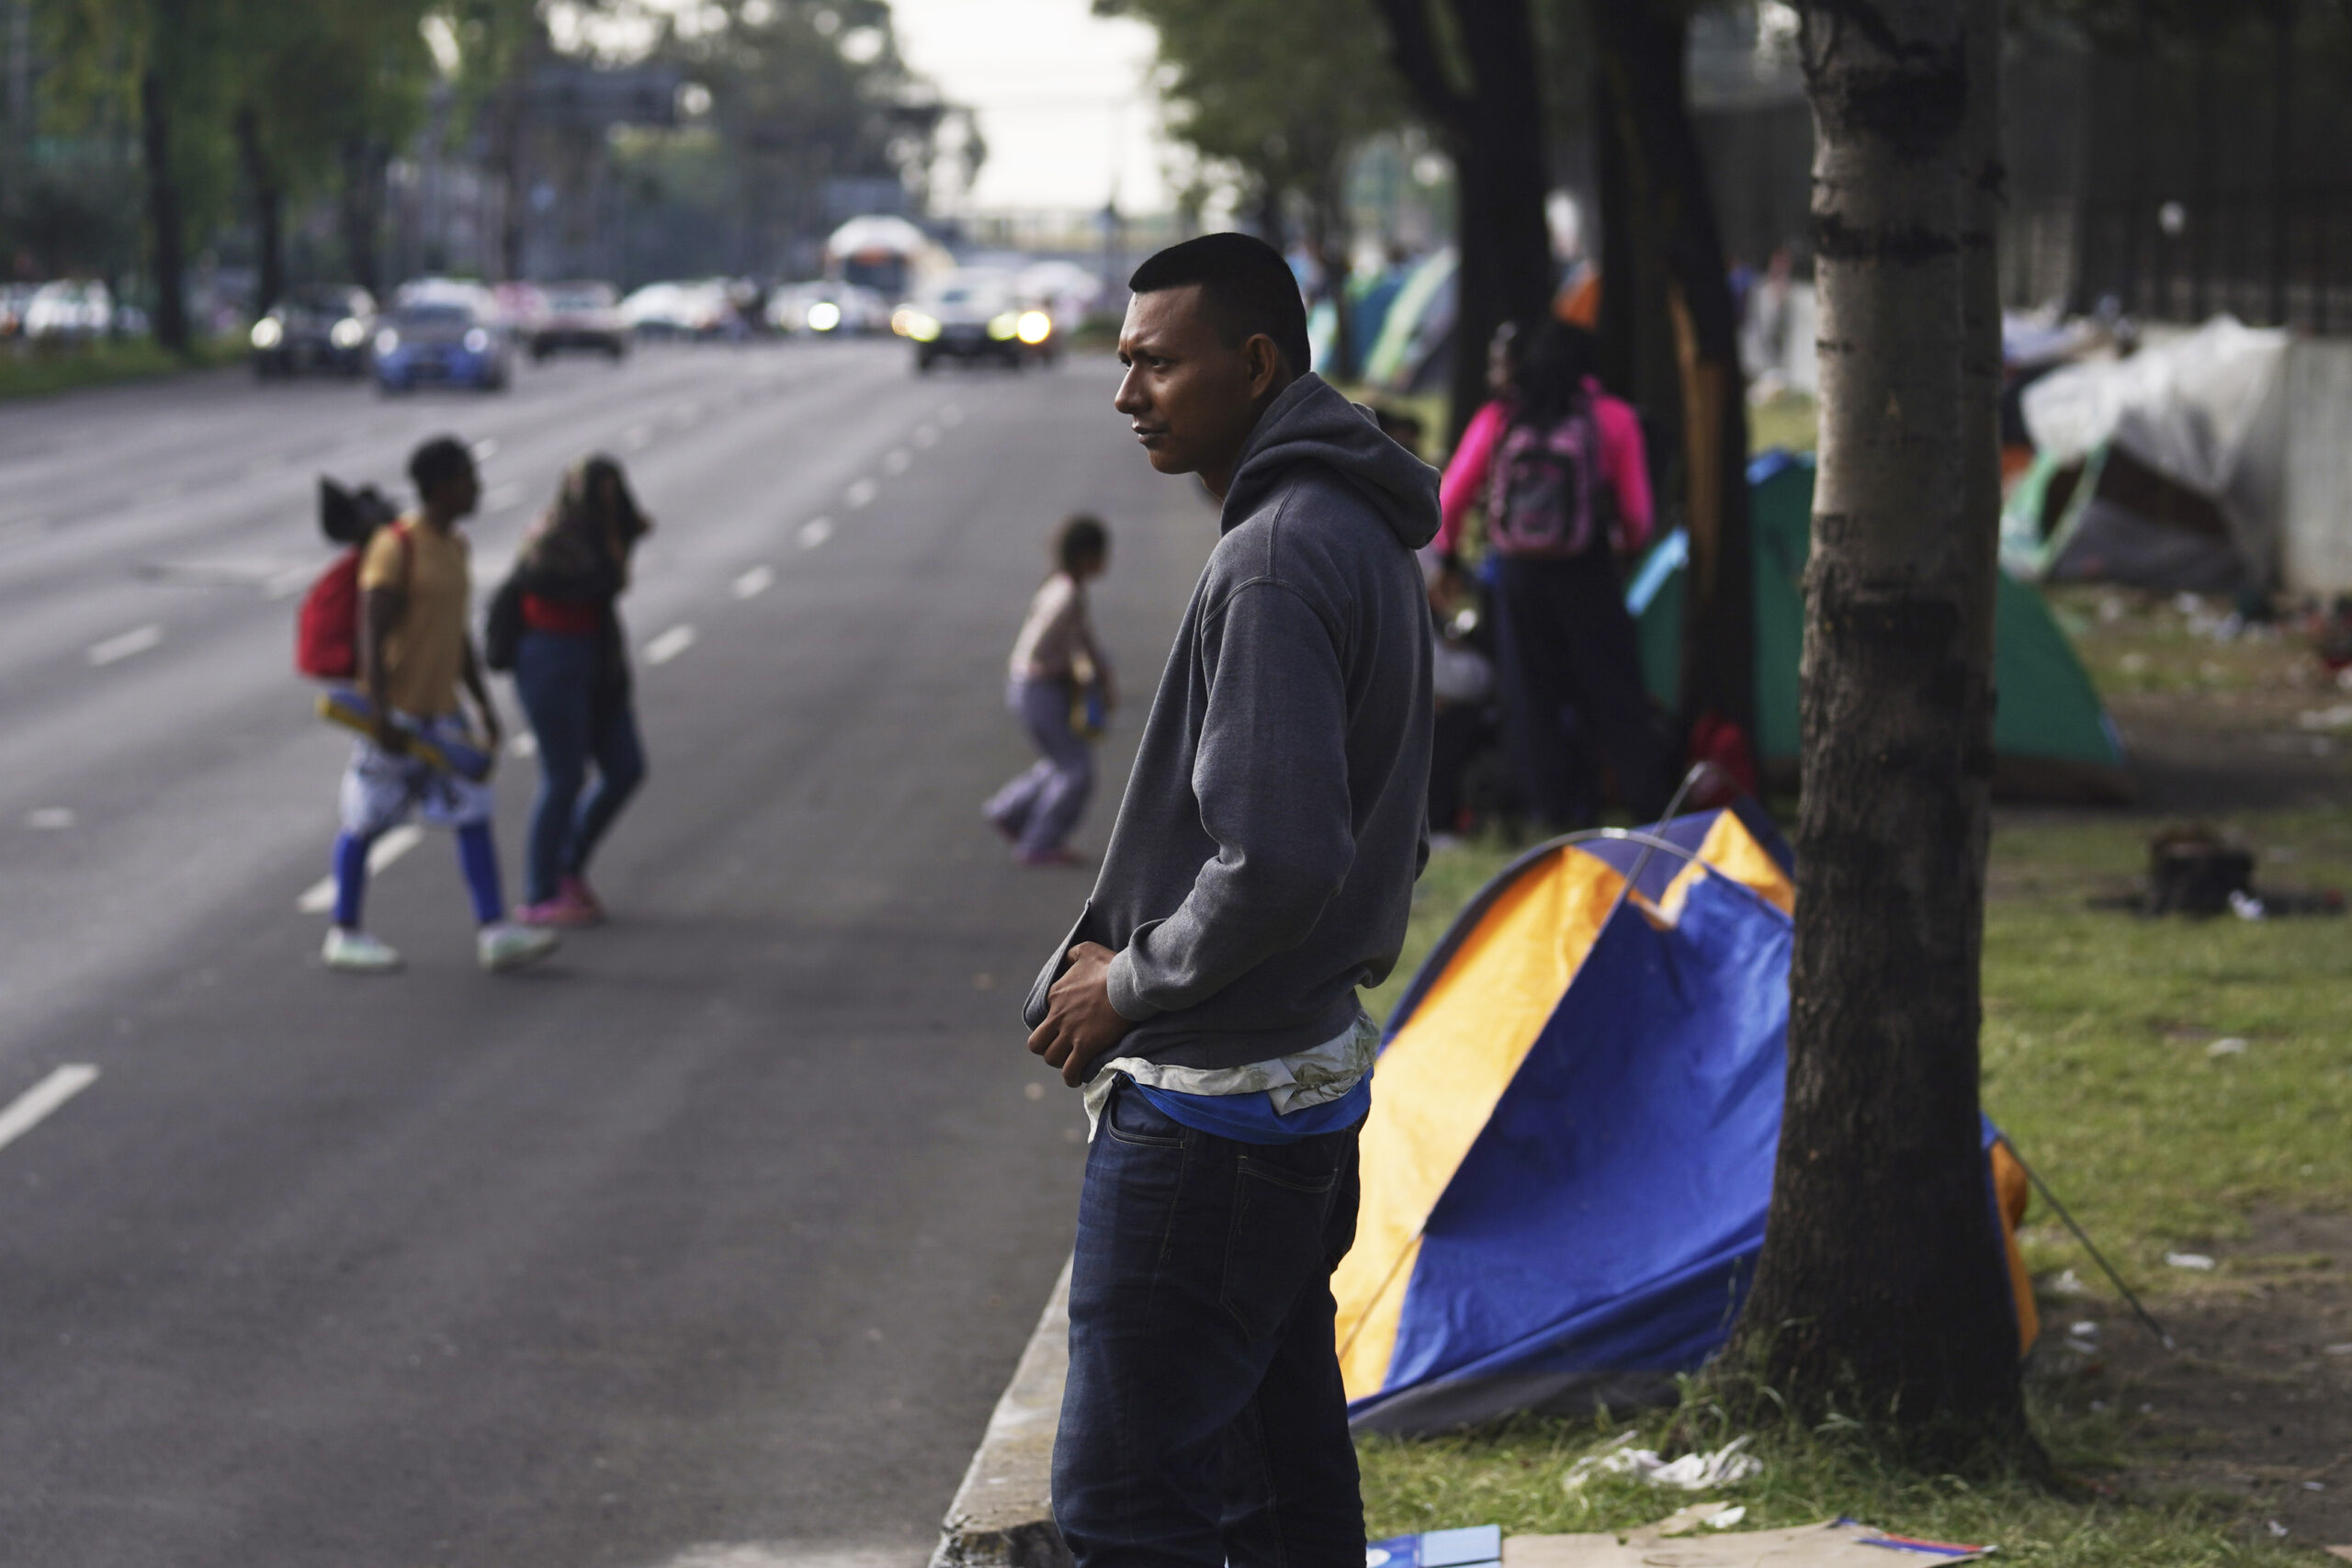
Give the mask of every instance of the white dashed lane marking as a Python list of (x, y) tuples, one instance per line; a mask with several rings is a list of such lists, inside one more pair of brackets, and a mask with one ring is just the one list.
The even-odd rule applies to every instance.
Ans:
[(164, 628), (160, 624), (149, 623), (94, 644), (86, 651), (87, 662), (96, 667), (104, 667), (155, 648), (164, 640)]
[(73, 828), (79, 819), (73, 809), (63, 807), (47, 807), (28, 810), (23, 818), (25, 828), (39, 831), (63, 831)]
[(886, 454), (882, 461), (883, 472), (888, 476), (902, 475), (910, 467), (912, 459), (910, 454), (903, 448), (894, 448)]
[(843, 499), (845, 504), (852, 509), (863, 508), (871, 502), (878, 492), (878, 487), (873, 479), (862, 478), (853, 482), (844, 492)]
[(650, 425), (639, 423), (628, 427), (622, 432), (619, 438), (619, 444), (625, 451), (634, 452), (641, 450), (650, 444), (654, 434)]
[[(423, 829), (414, 824), (405, 824), (385, 832), (371, 845), (368, 858), (368, 870), (371, 876), (381, 873), (415, 847), (423, 839)], [(336, 891), (335, 878), (330, 874), (306, 889), (298, 900), (298, 909), (306, 914), (324, 913), (334, 908)]]
[(76, 1064), (58, 1067), (0, 1111), (0, 1149), (17, 1140), (85, 1089), (99, 1076), (96, 1066)]
[(692, 647), (696, 639), (696, 630), (689, 624), (680, 624), (662, 632), (645, 645), (642, 655), (650, 666), (660, 666), (671, 661)]
[(508, 483), (491, 487), (482, 498), (481, 510), (485, 516), (498, 514), (516, 505), (523, 498), (523, 488), (518, 484)]
[(797, 531), (797, 542), (802, 549), (813, 549), (822, 545), (832, 536), (834, 526), (831, 519), (820, 516), (806, 523)]
[(771, 568), (763, 564), (749, 568), (736, 576), (729, 586), (732, 596), (739, 600), (747, 600), (761, 594), (773, 585), (775, 574)]

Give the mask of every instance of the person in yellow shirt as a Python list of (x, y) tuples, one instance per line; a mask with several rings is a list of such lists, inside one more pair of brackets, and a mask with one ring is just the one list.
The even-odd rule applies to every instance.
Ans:
[(491, 826), (493, 795), (488, 780), (473, 781), (421, 760), (411, 746), (412, 737), (475, 742), (458, 695), (462, 683), (481, 720), (482, 742), (494, 756), (501, 729), (468, 628), (470, 602), (469, 555), (458, 525), (480, 502), (480, 482), (470, 451), (454, 437), (441, 436), (419, 446), (407, 465), (421, 502), (418, 510), (378, 530), (368, 545), (359, 570), (361, 682), (375, 717), (374, 733), (357, 738), (341, 785), (341, 831), (334, 849), (336, 905), (322, 953), (327, 966), (354, 973), (387, 973), (401, 966), (401, 955), (361, 926), (368, 848), (378, 837), (420, 809), (426, 821), (452, 828), (479, 926), (477, 957), (486, 971), (509, 970), (542, 958), (558, 945), (554, 933), (507, 923)]

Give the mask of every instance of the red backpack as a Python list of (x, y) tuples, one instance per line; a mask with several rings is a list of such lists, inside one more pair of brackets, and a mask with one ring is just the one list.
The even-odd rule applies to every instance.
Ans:
[[(358, 675), (359, 574), (366, 540), (339, 555), (306, 592), (298, 614), (295, 660), (297, 671), (304, 677), (324, 681), (350, 681)], [(389, 524), (402, 546), (405, 566), (413, 570), (413, 544), (404, 520)]]

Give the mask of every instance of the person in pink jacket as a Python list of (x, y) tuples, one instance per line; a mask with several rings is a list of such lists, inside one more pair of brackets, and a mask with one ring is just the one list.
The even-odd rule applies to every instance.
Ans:
[(1601, 794), (1591, 759), (1607, 762), (1620, 800), (1644, 820), (1662, 810), (1670, 794), (1671, 750), (1644, 685), (1636, 630), (1624, 604), (1618, 557), (1638, 550), (1650, 537), (1654, 507), (1641, 429), (1632, 407), (1600, 389), (1592, 334), (1566, 323), (1548, 321), (1532, 333), (1498, 334), (1493, 379), (1498, 395), (1475, 414), (1442, 477), (1437, 552), (1451, 560), (1468, 509), (1482, 504), (1494, 563), (1491, 600), (1497, 625), (1506, 747), (1529, 816), (1556, 829), (1582, 827), (1597, 818)]

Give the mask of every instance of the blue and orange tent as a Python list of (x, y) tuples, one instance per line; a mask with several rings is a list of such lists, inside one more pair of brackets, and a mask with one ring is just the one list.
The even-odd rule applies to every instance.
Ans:
[[(1426, 1431), (1517, 1411), (1632, 1404), (1658, 1397), (1724, 1343), (1762, 1242), (1781, 1111), (1794, 887), (1789, 849), (1758, 811), (1745, 803), (1634, 830), (1577, 835), (1532, 850), (1499, 873), (1455, 919), (1393, 1011), (1361, 1141), (1362, 1201), (1355, 1246), (1334, 1276), (1340, 1354), (1352, 1419), (1361, 1430)], [(2012, 1231), (2024, 1208), (2024, 1176), (1997, 1144), (1992, 1152), (2025, 1345), (2033, 1338), (2032, 1301)]]

